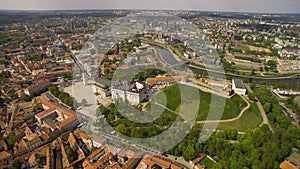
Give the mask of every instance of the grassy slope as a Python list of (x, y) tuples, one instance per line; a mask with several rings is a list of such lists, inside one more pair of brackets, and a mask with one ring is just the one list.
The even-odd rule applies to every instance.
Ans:
[[(155, 100), (159, 103), (165, 103), (164, 94), (166, 95), (167, 101), (166, 107), (170, 108), (171, 110), (178, 111), (179, 107), (181, 103), (181, 94), (180, 89), (184, 92), (189, 94), (188, 95), (189, 101), (191, 101), (199, 97), (195, 96), (198, 93), (192, 91), (196, 89), (190, 89), (192, 88), (181, 84), (179, 88), (179, 85), (174, 85), (169, 87), (155, 97)], [(240, 96), (236, 95), (230, 99), (226, 99), (226, 102), (222, 119), (230, 119), (235, 117), (239, 115), (240, 111), (247, 105), (246, 103)], [(205, 120), (208, 114), (210, 107), (211, 99), (211, 95), (210, 93), (206, 93), (199, 90), (198, 89), (199, 95), (200, 93), (200, 105), (197, 120)]]
[(223, 129), (234, 128), (238, 130), (239, 131), (245, 131), (248, 129), (252, 129), (256, 127), (261, 123), (262, 119), (257, 106), (255, 103), (251, 103), (251, 105), (250, 109), (247, 110), (241, 118), (235, 121), (231, 122), (219, 123), (218, 129)]

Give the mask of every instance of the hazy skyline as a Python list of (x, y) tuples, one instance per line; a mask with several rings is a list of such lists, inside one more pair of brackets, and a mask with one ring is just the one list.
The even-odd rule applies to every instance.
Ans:
[(40, 0), (11, 0), (7, 1), (1, 0), (1, 5), (0, 9), (9, 10), (55, 10), (88, 9), (148, 9), (189, 10), (216, 11), (246, 12), (253, 12), (276, 13), (300, 13), (300, 0), (146, 0), (84, 0)]

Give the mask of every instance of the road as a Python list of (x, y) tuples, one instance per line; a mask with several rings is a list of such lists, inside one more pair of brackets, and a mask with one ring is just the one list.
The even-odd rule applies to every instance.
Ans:
[(237, 74), (221, 72), (216, 70), (206, 69), (208, 68), (203, 68), (195, 66), (194, 66), (190, 64), (188, 67), (193, 70), (197, 70), (206, 72), (210, 72), (212, 74), (219, 74), (223, 75), (225, 74), (227, 76), (237, 78), (246, 79), (252, 81), (259, 82), (257, 83), (262, 82), (272, 83), (277, 82), (284, 82), (282, 83), (289, 82), (295, 82), (300, 83), (300, 77), (281, 77), (273, 78), (257, 77), (249, 76), (237, 75)]
[(261, 125), (264, 124), (268, 125), (268, 126), (270, 130), (270, 131), (274, 132), (274, 131), (269, 123), (267, 116), (263, 108), (263, 107), (257, 98), (254, 99), (258, 100), (256, 103), (258, 107), (260, 112), (263, 119), (263, 121)]
[(246, 111), (250, 108), (250, 104), (246, 98), (244, 97), (246, 96), (241, 96), (243, 99), (247, 104), (247, 106), (242, 110), (241, 110), (240, 114), (236, 117), (231, 119), (221, 120), (217, 120), (201, 121), (197, 121), (198, 124), (210, 123), (214, 123), (227, 122), (231, 122), (237, 120), (241, 118), (245, 112)]
[(186, 82), (180, 82), (181, 84), (185, 84), (185, 85), (197, 88), (204, 92), (213, 94), (219, 96), (226, 98), (229, 98), (227, 99), (231, 98), (228, 94), (227, 92), (222, 91), (215, 89), (211, 87), (209, 89), (208, 85), (207, 87), (203, 85), (191, 83), (190, 82), (184, 83)]
[[(261, 115), (263, 119), (263, 120), (260, 126), (264, 124), (267, 124), (270, 130), (270, 131), (274, 132), (272, 128), (269, 123), (267, 116), (263, 108), (263, 107), (257, 98), (254, 98), (258, 101), (256, 103), (259, 109)], [(251, 93), (253, 93), (253, 91), (250, 86), (246, 84), (245, 87), (246, 85), (247, 90)]]
[(292, 112), (294, 111), (290, 109), (285, 105), (286, 104), (281, 102), (279, 103), (282, 108), (284, 112), (291, 120), (293, 124), (300, 128), (300, 122), (298, 118), (296, 113)]
[[(200, 124), (209, 123), (215, 123), (226, 122), (230, 122), (240, 119), (243, 115), (250, 107), (251, 106), (249, 102), (245, 97), (246, 96), (241, 96), (243, 99), (247, 104), (247, 106), (241, 110), (240, 114), (236, 117), (231, 119), (221, 120), (213, 120), (197, 121), (196, 123)], [(154, 104), (155, 104), (175, 114), (178, 114), (178, 112), (174, 111), (159, 103), (158, 104), (155, 100)]]

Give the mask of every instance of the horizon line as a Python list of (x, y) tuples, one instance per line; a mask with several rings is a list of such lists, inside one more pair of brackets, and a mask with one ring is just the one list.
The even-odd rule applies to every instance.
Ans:
[(246, 11), (234, 11), (228, 10), (229, 11), (218, 10), (210, 10), (192, 9), (151, 9), (127, 8), (119, 8), (95, 9), (90, 8), (82, 9), (1, 9), (0, 7), (0, 11), (10, 11), (19, 12), (17, 11), (24, 12), (45, 12), (64, 11), (119, 11), (117, 10), (122, 11), (178, 11), (197, 12), (211, 12), (218, 13), (216, 12), (225, 13), (234, 13), (253, 14), (262, 14), (279, 15), (283, 15), (287, 14), (289, 15), (293, 14), (295, 15), (300, 14), (300, 12), (264, 12)]

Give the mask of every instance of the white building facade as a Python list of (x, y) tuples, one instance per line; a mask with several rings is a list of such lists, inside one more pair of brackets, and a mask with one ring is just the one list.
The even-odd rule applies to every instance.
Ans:
[(232, 79), (232, 90), (237, 94), (242, 95), (246, 95), (246, 91), (247, 92), (244, 84), (242, 80), (238, 79)]

